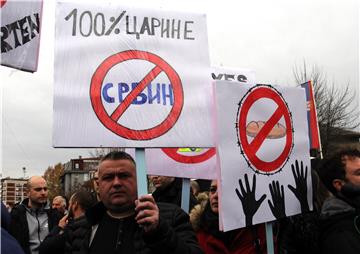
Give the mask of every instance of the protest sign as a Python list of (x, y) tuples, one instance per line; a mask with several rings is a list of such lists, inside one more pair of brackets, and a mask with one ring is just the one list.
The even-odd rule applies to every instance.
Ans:
[(215, 85), (215, 92), (216, 102), (218, 151), (220, 163), (220, 186), (219, 195), (221, 224), (225, 231), (282, 218), (310, 210), (312, 206), (311, 175), (306, 114), (306, 103), (304, 90), (300, 88), (278, 87), (268, 85), (248, 86), (219, 81)]
[[(186, 178), (207, 179), (217, 179), (216, 170), (216, 147), (208, 148), (200, 148), (188, 147), (186, 148), (168, 148), (158, 149), (156, 148), (146, 149), (147, 170), (148, 174), (157, 175), (173, 176)], [(255, 72), (249, 69), (242, 68), (212, 67), (211, 76), (213, 80), (227, 80), (235, 83), (248, 84), (255, 84)]]
[(209, 75), (209, 61), (205, 15), (172, 12), (128, 7), (114, 3), (85, 4), (58, 2), (56, 14), (55, 67), (54, 110), (54, 125), (53, 146), (58, 147), (167, 147), (193, 146), (210, 147), (214, 145), (210, 107), (211, 99), (211, 79)]
[(26, 71), (34, 72), (37, 70), (40, 41), (40, 33), (42, 13), (42, 8), (43, 2), (39, 0), (35, 1), (2, 1), (0, 6), (1, 16), (1, 56), (0, 61), (1, 65), (10, 67)]
[(227, 81), (231, 81), (238, 82), (244, 84), (256, 84), (255, 77), (255, 71), (245, 68), (234, 68), (219, 66), (214, 66), (213, 68), (212, 66), (212, 71), (211, 76), (213, 80), (217, 80), (222, 81), (220, 80)]

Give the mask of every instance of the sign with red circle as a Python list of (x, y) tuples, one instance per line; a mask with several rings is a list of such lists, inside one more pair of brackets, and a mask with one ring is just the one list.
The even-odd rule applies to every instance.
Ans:
[(209, 159), (215, 155), (216, 154), (216, 150), (215, 148), (211, 148), (207, 151), (203, 153), (196, 155), (187, 155), (181, 154), (178, 152), (178, 148), (162, 148), (162, 151), (171, 158), (176, 161), (180, 163), (189, 164), (194, 164), (203, 162)]
[[(258, 173), (267, 174), (273, 174), (280, 171), (286, 163), (294, 145), (293, 142), (293, 128), (291, 114), (285, 101), (279, 92), (275, 88), (265, 85), (260, 86), (256, 86), (250, 89), (246, 95), (240, 100), (237, 118), (237, 131), (238, 141), (242, 151), (241, 151), (244, 157), (248, 162), (249, 166)], [(278, 106), (271, 116), (265, 123), (251, 142), (248, 141), (246, 129), (247, 125), (247, 118), (250, 110), (254, 104), (254, 103), (262, 99), (269, 99)], [(272, 161), (268, 162), (258, 157), (257, 153), (260, 148), (269, 134), (282, 117), (284, 118), (286, 131), (285, 138), (286, 139), (284, 148), (278, 157)]]
[(0, 8), (4, 6), (6, 4), (7, 0), (0, 0)]
[[(101, 123), (112, 132), (124, 138), (134, 140), (150, 140), (161, 136), (170, 130), (176, 123), (181, 113), (184, 102), (184, 98), (182, 84), (179, 76), (175, 70), (170, 65), (157, 55), (148, 52), (136, 50), (128, 50), (112, 55), (103, 61), (96, 70), (91, 79), (90, 96), (93, 109)], [(136, 129), (131, 129), (118, 123), (119, 120), (123, 114), (129, 107), (134, 99), (141, 93), (143, 89), (162, 72), (164, 72), (168, 77), (173, 88), (174, 98), (174, 103), (167, 117), (159, 124), (151, 128), (138, 130)], [(144, 60), (155, 64), (155, 67), (141, 80), (136, 88), (132, 90), (118, 106), (111, 115), (108, 114), (102, 102), (101, 91), (103, 80), (111, 68), (120, 63), (132, 60)]]

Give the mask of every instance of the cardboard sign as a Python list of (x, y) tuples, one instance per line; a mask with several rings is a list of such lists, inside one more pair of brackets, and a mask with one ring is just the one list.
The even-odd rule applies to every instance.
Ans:
[(180, 177), (185, 178), (208, 179), (216, 179), (216, 148), (168, 148), (158, 149), (154, 149), (146, 149), (147, 173), (151, 175), (160, 175)]
[(182, 13), (126, 7), (115, 3), (83, 4), (61, 2), (57, 4), (56, 21), (54, 112), (54, 125), (53, 146), (58, 147), (168, 147), (190, 146), (209, 147), (214, 145), (210, 106), (211, 100), (211, 80), (209, 76), (209, 61), (205, 15)]
[(40, 41), (40, 33), (42, 13), (42, 6), (43, 2), (40, 0), (35, 1), (2, 1), (0, 6), (1, 16), (1, 56), (0, 61), (2, 65), (26, 71), (34, 72), (37, 70)]
[(278, 87), (267, 85), (250, 86), (234, 84), (230, 82), (215, 82), (216, 99), (218, 152), (220, 163), (220, 218), (225, 231), (274, 220), (312, 209), (312, 199), (309, 148), (306, 115), (306, 103), (304, 90), (300, 88)]
[[(157, 175), (173, 176), (186, 178), (207, 179), (217, 179), (216, 166), (217, 168), (216, 159), (216, 147), (208, 148), (201, 148), (187, 147), (185, 148), (168, 148), (158, 149), (156, 148), (146, 149), (147, 170), (148, 174)], [(225, 80), (237, 83), (246, 84), (255, 84), (255, 72), (251, 70), (242, 68), (212, 67), (211, 76), (213, 80)]]
[(219, 66), (214, 66), (216, 67), (212, 67), (212, 71), (211, 76), (213, 80), (224, 81), (229, 81), (238, 82), (242, 84), (256, 84), (255, 77), (255, 71), (251, 70), (252, 69), (240, 68), (234, 68)]

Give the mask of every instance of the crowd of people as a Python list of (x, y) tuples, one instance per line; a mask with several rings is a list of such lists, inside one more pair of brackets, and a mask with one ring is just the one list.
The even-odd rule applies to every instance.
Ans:
[[(203, 191), (195, 180), (191, 182), (191, 193), (189, 203), (191, 210), (189, 214), (181, 209), (181, 179), (163, 176), (148, 176), (154, 188), (152, 194), (137, 196), (136, 164), (133, 158), (125, 152), (117, 151), (105, 155), (100, 161), (97, 173), (94, 177), (95, 193), (80, 189), (71, 195), (68, 203), (66, 198), (58, 196), (53, 199), (51, 206), (48, 202), (48, 192), (46, 180), (40, 176), (34, 176), (29, 179), (27, 185), (28, 197), (15, 205), (9, 214), (3, 203), (1, 210), (1, 253), (51, 254), (62, 253), (139, 253), (143, 254), (158, 253), (171, 253), (186, 254), (199, 253), (212, 254), (267, 253), (264, 223), (226, 232), (219, 231), (219, 219), (218, 180), (212, 180), (207, 190)], [(318, 168), (312, 170), (313, 192), (313, 210), (295, 216), (279, 219), (273, 223), (275, 252), (281, 254), (314, 253), (326, 254), (339, 253), (356, 254), (360, 253), (360, 150), (348, 148), (342, 150), (323, 160)]]

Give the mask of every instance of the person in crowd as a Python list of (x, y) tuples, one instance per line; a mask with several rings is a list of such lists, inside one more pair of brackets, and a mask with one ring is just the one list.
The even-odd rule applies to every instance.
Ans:
[(196, 233), (201, 249), (207, 254), (250, 254), (255, 254), (266, 253), (265, 229), (263, 224), (251, 226), (246, 228), (223, 232), (219, 230), (219, 209), (218, 202), (217, 181), (213, 180), (210, 186), (209, 197), (209, 201), (196, 206), (190, 213), (190, 220)]
[(46, 180), (40, 176), (32, 176), (27, 183), (27, 195), (28, 197), (14, 207), (11, 212), (11, 221), (9, 231), (20, 244), (26, 254), (37, 254), (41, 243), (53, 227), (57, 225), (61, 217), (57, 210), (50, 208), (47, 204), (48, 192)]
[(280, 254), (300, 254), (304, 253), (311, 254), (318, 254), (320, 251), (319, 241), (320, 225), (319, 218), (322, 204), (330, 194), (320, 180), (315, 168), (311, 168), (313, 207), (312, 211), (311, 211), (280, 219), (277, 224), (278, 234), (278, 249)]
[(198, 183), (194, 180), (192, 180), (190, 181), (191, 191), (192, 193), (195, 198), (197, 198), (198, 195), (200, 191), (200, 187)]
[(96, 170), (93, 176), (92, 181), (94, 191), (93, 196), (97, 198), (95, 199), (98, 201), (100, 201), (99, 193), (98, 188), (98, 170)]
[[(151, 175), (149, 177), (153, 184), (155, 188), (155, 190), (152, 194), (156, 202), (160, 202), (171, 203), (181, 207), (182, 184), (182, 180), (179, 178), (164, 176), (159, 176)], [(197, 203), (197, 201), (191, 191), (190, 194), (190, 198), (189, 205), (190, 211)]]
[(174, 205), (165, 203), (156, 203), (151, 194), (143, 195), (137, 198), (136, 165), (134, 159), (127, 153), (120, 151), (111, 152), (102, 158), (99, 165), (99, 189), (100, 201), (93, 207), (86, 211), (86, 216), (91, 226), (87, 236), (84, 241), (84, 248), (82, 253), (140, 253), (144, 254), (159, 253), (170, 253), (179, 254), (202, 253), (190, 223), (188, 215), (178, 207)]
[(360, 150), (349, 148), (345, 148), (324, 161), (319, 173), (320, 177), (324, 184), (333, 195), (325, 201), (322, 207), (320, 219), (321, 227), (321, 235), (320, 239), (321, 249), (321, 253), (327, 254), (338, 253), (356, 254), (360, 253)]
[(52, 203), (52, 207), (53, 209), (57, 209), (61, 215), (62, 216), (66, 215), (67, 213), (67, 206), (66, 199), (62, 196), (55, 196), (53, 199)]
[(10, 215), (5, 205), (1, 202), (1, 253), (4, 254), (24, 254), (23, 250), (15, 238), (8, 233), (8, 229), (11, 221)]
[(61, 254), (65, 253), (74, 254), (81, 253), (81, 245), (83, 241), (90, 226), (86, 219), (85, 215), (85, 211), (91, 207), (97, 202), (91, 193), (85, 190), (79, 190), (72, 195), (69, 202), (69, 213), (62, 218), (57, 226), (53, 228), (53, 229), (44, 240), (40, 246), (39, 254), (54, 254), (58, 253)]

